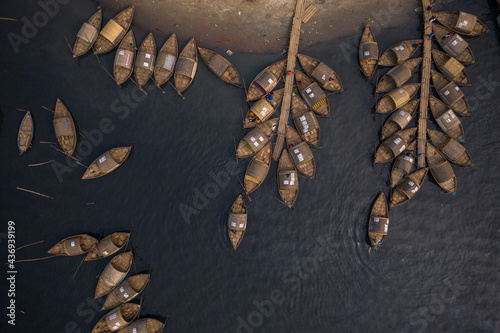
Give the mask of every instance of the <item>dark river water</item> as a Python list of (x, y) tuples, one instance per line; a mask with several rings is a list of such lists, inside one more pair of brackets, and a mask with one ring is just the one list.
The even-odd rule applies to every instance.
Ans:
[[(357, 47), (361, 29), (353, 30), (351, 37), (300, 48), (300, 52), (319, 58), (337, 71), (346, 91), (339, 95), (329, 95), (333, 118), (321, 120), (321, 149), (314, 150), (317, 166), (317, 180), (300, 178), (300, 194), (293, 211), (277, 201), (276, 162), (272, 166), (264, 185), (251, 195), (247, 233), (236, 253), (227, 236), (228, 209), (242, 189), (239, 182), (250, 159), (235, 161), (234, 143), (243, 137), (241, 110), (246, 113), (245, 92), (220, 81), (201, 62), (194, 82), (182, 100), (169, 85), (164, 86), (165, 95), (150, 82), (146, 87), (147, 97), (130, 82), (120, 89), (102, 68), (112, 71), (113, 53), (100, 56), (100, 63), (90, 54), (74, 61), (63, 35), (72, 43), (81, 23), (96, 10), (92, 1), (61, 5), (57, 14), (18, 45), (17, 54), (8, 38), (9, 31), (21, 36), (22, 22), (1, 21), (0, 86), (1, 126), (0, 140), (1, 208), (0, 258), (7, 260), (7, 222), (14, 221), (17, 247), (44, 239), (43, 243), (16, 251), (17, 260), (44, 257), (51, 246), (67, 236), (86, 232), (98, 237), (134, 228), (131, 244), (136, 260), (130, 273), (152, 271), (152, 280), (144, 295), (141, 317), (151, 316), (163, 320), (169, 316), (166, 332), (500, 332), (500, 235), (499, 220), (500, 151), (499, 128), (500, 77), (498, 31), (492, 11), (493, 2), (457, 1), (440, 8), (465, 10), (477, 15), (493, 31), (480, 38), (468, 38), (478, 63), (466, 67), (473, 85), (462, 88), (470, 104), (472, 117), (462, 119), (466, 135), (466, 145), (476, 165), (472, 168), (453, 167), (458, 179), (458, 195), (445, 195), (430, 176), (413, 200), (390, 211), (391, 224), (388, 236), (380, 250), (370, 252), (366, 239), (369, 209), (380, 190), (389, 195), (388, 176), (390, 163), (372, 167), (371, 160), (385, 116), (373, 114), (375, 78), (368, 83), (357, 68)], [(105, 313), (97, 310), (103, 301), (93, 299), (98, 276), (110, 259), (82, 263), (75, 275), (81, 256), (15, 264), (15, 327), (7, 324), (8, 289), (6, 265), (2, 277), (0, 331), (5, 332), (89, 332)], [(134, 144), (134, 150), (128, 161), (111, 175), (95, 180), (81, 181), (84, 169), (40, 141), (55, 141), (51, 113), (41, 107), (53, 108), (60, 97), (70, 110), (78, 128), (88, 139), (80, 138), (76, 154), (82, 164), (89, 165), (97, 156), (113, 147)], [(282, 54), (242, 54), (236, 51), (229, 59), (248, 83), (266, 66), (286, 56)], [(375, 22), (374, 29), (382, 50), (403, 39), (421, 38), (419, 18), (417, 14), (402, 27), (390, 30)], [(19, 157), (15, 139), (23, 114), (15, 109), (32, 109), (36, 127), (33, 148)], [(35, 2), (2, 2), (2, 16), (32, 19), (41, 7)], [(49, 195), (53, 200), (16, 190), (17, 186)], [(142, 41), (149, 31), (134, 30), (138, 41)], [(28, 165), (54, 159), (57, 163), (34, 167)], [(170, 35), (155, 34), (159, 46)], [(106, 21), (113, 13), (105, 11)]]

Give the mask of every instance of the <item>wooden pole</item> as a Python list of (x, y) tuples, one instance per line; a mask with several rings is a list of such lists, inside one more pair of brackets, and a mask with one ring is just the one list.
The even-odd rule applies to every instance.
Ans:
[(44, 165), (52, 162), (56, 160), (51, 160), (49, 161), (44, 162), (35, 164), (30, 164), (27, 166), (31, 167)]
[(47, 195), (42, 194), (38, 192), (33, 191), (18, 187), (16, 187), (16, 189), (27, 192), (41, 196), (46, 198), (53, 199), (54, 199), (54, 198)]

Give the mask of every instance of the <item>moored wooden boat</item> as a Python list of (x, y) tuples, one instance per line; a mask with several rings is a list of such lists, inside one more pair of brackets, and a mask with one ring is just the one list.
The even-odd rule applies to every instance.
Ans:
[(76, 36), (76, 40), (72, 51), (74, 59), (75, 58), (84, 54), (92, 47), (96, 40), (100, 30), (102, 22), (102, 10), (100, 9), (95, 13), (85, 22), (83, 24)]
[(104, 258), (113, 254), (120, 250), (128, 241), (131, 233), (129, 232), (115, 232), (100, 240), (95, 247), (93, 247), (87, 254), (84, 261), (89, 261)]
[(383, 192), (381, 192), (374, 203), (371, 210), (370, 215), (368, 227), (368, 236), (372, 247), (377, 248), (381, 246), (388, 233), (389, 221), (389, 211), (386, 198)]
[(375, 153), (374, 163), (384, 163), (389, 161), (395, 158), (400, 154), (407, 148), (408, 144), (415, 135), (418, 128), (415, 127), (397, 132), (387, 139), (383, 141), (377, 149)]
[(247, 205), (242, 195), (240, 194), (233, 203), (231, 207), (230, 212), (228, 219), (228, 233), (230, 241), (235, 251), (237, 249), (241, 242), (245, 233), (247, 224)]
[(414, 165), (415, 161), (415, 156), (416, 146), (417, 140), (415, 140), (409, 144), (405, 151), (398, 156), (393, 164), (391, 169), (390, 176), (391, 188), (399, 184), (411, 171)]
[(412, 173), (407, 176), (392, 190), (390, 204), (391, 208), (402, 204), (406, 202), (412, 198), (418, 191), (421, 187), (424, 181), (428, 171), (428, 168), (422, 168)]
[(359, 51), (359, 57), (360, 69), (365, 76), (369, 79), (371, 79), (375, 72), (378, 66), (379, 54), (379, 48), (372, 30), (369, 24), (367, 24), (363, 32), (360, 40)]
[(65, 238), (52, 247), (47, 253), (55, 255), (64, 256), (73, 256), (80, 255), (86, 253), (92, 249), (97, 243), (97, 239), (89, 235), (85, 234), (80, 234)]
[(434, 86), (440, 97), (457, 115), (466, 116), (470, 116), (467, 102), (463, 93), (459, 87), (453, 82), (449, 80), (442, 74), (436, 71), (431, 70), (431, 75)]
[(118, 333), (158, 333), (162, 332), (166, 324), (156, 319), (150, 318), (144, 318), (132, 322), (126, 327), (118, 331)]
[(118, 45), (130, 27), (131, 23), (133, 19), (135, 8), (134, 6), (130, 6), (119, 13), (107, 23), (104, 27), (100, 32), (95, 42), (94, 53), (97, 54), (102, 54), (110, 51)]
[(382, 77), (378, 83), (376, 89), (376, 93), (384, 93), (393, 90), (407, 82), (419, 67), (422, 60), (422, 56), (417, 58), (409, 59), (405, 61), (401, 64), (396, 66), (390, 70), (384, 75)]
[(178, 57), (178, 43), (177, 38), (175, 32), (167, 40), (159, 51), (158, 56), (155, 62), (154, 73), (154, 78), (155, 82), (159, 87), (165, 83), (170, 79), (174, 72), (175, 65)]
[(129, 155), (133, 147), (132, 145), (127, 147), (122, 147), (114, 148), (106, 152), (100, 156), (89, 166), (87, 170), (82, 177), (82, 179), (92, 179), (100, 177), (110, 173), (115, 170), (125, 162)]
[(299, 96), (292, 92), (291, 110), (293, 121), (298, 132), (302, 139), (310, 145), (314, 147), (319, 147), (320, 129), (319, 124), (314, 112), (310, 111), (309, 107), (307, 105)]
[(297, 87), (303, 99), (310, 109), (311, 109), (317, 114), (322, 117), (330, 117), (330, 108), (329, 101), (326, 95), (319, 85), (311, 79), (305, 74), (295, 69), (295, 78), (297, 83)]
[(333, 92), (342, 92), (344, 89), (341, 81), (339, 77), (333, 69), (332, 69), (323, 62), (309, 56), (297, 54), (297, 56), (301, 66), (306, 74), (313, 79), (324, 89)]
[(435, 120), (441, 129), (448, 135), (453, 138), (457, 140), (463, 139), (464, 135), (464, 130), (462, 125), (460, 121), (453, 111), (453, 110), (448, 107), (440, 100), (430, 95), (429, 102), (429, 106), (433, 116)]
[(426, 159), (431, 173), (438, 184), (445, 192), (450, 193), (456, 193), (457, 187), (457, 179), (451, 166), (447, 159), (441, 155), (441, 153), (433, 146), (427, 141), (426, 155)]
[(420, 83), (409, 83), (401, 86), (384, 95), (383, 97), (379, 99), (376, 105), (375, 112), (381, 114), (386, 114), (392, 112), (401, 107), (410, 101), (420, 88)]
[(298, 176), (297, 171), (286, 149), (284, 149), (279, 160), (277, 171), (278, 188), (280, 196), (285, 204), (290, 208), (293, 206), (298, 196), (299, 190)]
[(316, 169), (315, 160), (312, 152), (310, 147), (306, 142), (302, 140), (298, 133), (291, 127), (287, 125), (286, 136), (286, 142), (288, 150), (293, 162), (296, 167), (303, 175), (312, 179), (314, 178)]
[(268, 142), (252, 159), (248, 165), (245, 173), (244, 182), (244, 187), (247, 195), (256, 190), (262, 183), (265, 179), (268, 173), (271, 162), (272, 150), (272, 143)]
[(156, 43), (153, 34), (149, 33), (139, 48), (135, 62), (134, 73), (137, 85), (141, 88), (148, 82), (152, 75), (155, 61), (156, 53)]
[(459, 35), (453, 32), (449, 29), (445, 27), (438, 24), (433, 24), (432, 27), (435, 34), (435, 38), (438, 43), (445, 52), (456, 59), (460, 62), (464, 64), (470, 64), (475, 63), (475, 59), (471, 49), (466, 41)]
[(60, 99), (57, 99), (54, 115), (53, 126), (54, 124), (55, 134), (57, 139), (64, 152), (69, 156), (71, 156), (76, 148), (77, 138), (75, 126), (73, 119), (70, 112)]
[(273, 118), (259, 124), (244, 136), (244, 137), (240, 142), (236, 150), (236, 154), (237, 158), (244, 158), (249, 157), (255, 154), (261, 150), (270, 140), (273, 133), (277, 127), (279, 118)]
[(127, 279), (122, 282), (108, 294), (104, 303), (101, 310), (106, 310), (117, 307), (128, 302), (132, 300), (140, 294), (144, 289), (147, 285), (150, 279), (150, 274), (137, 274), (127, 278)]
[(247, 113), (244, 120), (243, 128), (253, 128), (258, 124), (263, 122), (270, 118), (276, 111), (282, 99), (284, 93), (284, 89), (280, 89), (275, 91), (268, 94), (254, 103)]
[(462, 65), (459, 61), (445, 53), (438, 50), (432, 49), (432, 57), (436, 65), (444, 76), (458, 85), (470, 85), (470, 80), (467, 74), (464, 69), (464, 65)]
[(180, 54), (177, 60), (175, 67), (174, 78), (175, 86), (179, 94), (183, 92), (190, 86), (194, 79), (197, 70), (198, 62), (198, 54), (195, 40), (193, 37), (186, 45)]
[(402, 63), (411, 57), (422, 44), (423, 40), (419, 39), (413, 40), (406, 40), (398, 43), (392, 46), (381, 55), (378, 64), (380, 66), (394, 66), (398, 65)]
[(469, 36), (480, 36), (490, 31), (489, 30), (484, 23), (477, 19), (475, 15), (464, 12), (458, 11), (444, 11), (442, 12), (437, 12), (433, 13), (437, 20), (444, 26), (456, 32)]
[(120, 254), (114, 257), (107, 265), (101, 274), (98, 281), (96, 289), (94, 298), (98, 298), (110, 292), (122, 281), (129, 271), (133, 262), (133, 256), (131, 250)]
[(223, 81), (243, 89), (242, 81), (240, 76), (234, 65), (229, 62), (226, 58), (219, 54), (215, 52), (205, 48), (198, 47), (201, 57), (203, 61), (213, 74)]
[(420, 99), (416, 99), (409, 102), (401, 107), (397, 110), (392, 113), (385, 122), (382, 128), (381, 133), (381, 140), (382, 140), (405, 128), (410, 122), (413, 118), (413, 116), (419, 104)]
[(32, 116), (30, 111), (27, 111), (20, 125), (18, 133), (17, 142), (19, 151), (21, 156), (30, 146), (32, 141), (34, 130), (34, 125)]
[(117, 84), (120, 85), (129, 79), (132, 73), (134, 64), (135, 56), (135, 45), (136, 43), (134, 34), (132, 30), (130, 30), (121, 41), (116, 53), (114, 61), (113, 70), (114, 77)]
[(100, 319), (94, 327), (91, 333), (105, 333), (118, 331), (118, 330), (128, 326), (139, 314), (140, 310), (140, 304), (127, 303), (119, 306), (113, 309)]
[(251, 83), (248, 89), (247, 96), (247, 102), (255, 100), (261, 98), (274, 89), (280, 80), (282, 76), (286, 66), (286, 59), (284, 59), (272, 64), (259, 73)]
[(450, 137), (444, 133), (436, 130), (427, 129), (427, 133), (433, 145), (451, 162), (458, 165), (467, 167), (474, 166), (474, 164), (469, 153), (464, 146), (454, 139)]

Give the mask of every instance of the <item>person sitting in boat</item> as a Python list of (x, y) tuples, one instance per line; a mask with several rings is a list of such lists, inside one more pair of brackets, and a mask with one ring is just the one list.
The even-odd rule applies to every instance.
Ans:
[(270, 101), (274, 98), (273, 94), (275, 93), (271, 92), (270, 93), (266, 95), (266, 99), (269, 101)]
[(248, 113), (248, 120), (251, 122), (255, 122), (257, 119), (256, 115), (255, 115), (252, 111)]

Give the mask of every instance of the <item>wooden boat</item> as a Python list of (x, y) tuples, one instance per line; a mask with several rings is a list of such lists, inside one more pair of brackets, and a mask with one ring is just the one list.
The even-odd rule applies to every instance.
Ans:
[(280, 89), (270, 93), (265, 96), (254, 103), (247, 113), (244, 122), (244, 128), (253, 128), (258, 124), (263, 122), (270, 118), (276, 111), (282, 99), (284, 93), (284, 89)]
[(439, 151), (427, 141), (426, 156), (427, 162), (431, 173), (438, 184), (445, 192), (450, 193), (456, 193), (457, 187), (457, 179), (452, 168), (450, 164), (445, 157), (443, 157)]
[(344, 89), (341, 81), (339, 77), (334, 70), (329, 67), (325, 63), (306, 55), (297, 54), (298, 59), (302, 68), (307, 75), (313, 79), (324, 89), (333, 92), (342, 92)]
[(114, 254), (122, 248), (128, 241), (131, 233), (129, 232), (115, 232), (100, 240), (95, 247), (93, 247), (85, 257), (85, 261), (89, 261), (104, 258)]
[(398, 156), (392, 166), (390, 174), (391, 188), (392, 188), (401, 182), (411, 171), (413, 167), (415, 160), (415, 156), (417, 139), (413, 141), (413, 142), (409, 144), (406, 150)]
[(180, 93), (184, 92), (190, 85), (193, 81), (197, 70), (198, 62), (198, 56), (195, 39), (193, 37), (184, 48), (180, 54), (178, 58), (175, 66), (174, 79), (176, 90)]
[(272, 150), (272, 143), (268, 142), (252, 159), (248, 165), (245, 173), (244, 182), (244, 187), (247, 195), (251, 193), (257, 189), (262, 183), (265, 179), (268, 173), (270, 166), (271, 162)]
[(162, 323), (162, 322), (156, 319), (150, 318), (144, 318), (135, 321), (130, 324), (126, 327), (118, 331), (118, 333), (158, 333), (162, 332), (164, 328), (166, 323)]
[(110, 173), (115, 170), (125, 162), (129, 155), (133, 147), (132, 145), (127, 147), (122, 147), (114, 148), (108, 151), (101, 155), (89, 166), (87, 170), (82, 177), (82, 179), (92, 179), (100, 177)]
[(303, 175), (312, 179), (314, 178), (316, 169), (315, 160), (311, 149), (307, 143), (301, 139), (298, 133), (291, 127), (287, 125), (286, 136), (286, 142), (288, 150), (293, 162), (296, 167)]
[(134, 6), (130, 6), (118, 14), (108, 22), (100, 32), (95, 42), (94, 53), (99, 54), (107, 53), (116, 47), (120, 42), (130, 27), (131, 23), (133, 19), (135, 8)]
[(228, 219), (228, 233), (230, 241), (235, 251), (237, 249), (241, 242), (245, 233), (247, 224), (247, 205), (242, 195), (240, 194), (233, 203), (231, 207), (230, 212)]
[(168, 81), (171, 77), (174, 71), (175, 66), (178, 56), (178, 43), (177, 38), (175, 33), (169, 37), (160, 50), (157, 58), (155, 62), (154, 72), (154, 76), (155, 82), (159, 87)]
[(465, 96), (459, 87), (453, 82), (449, 80), (442, 74), (436, 71), (431, 70), (431, 75), (434, 86), (440, 97), (457, 115), (466, 116), (470, 116), (468, 109), (468, 105)]
[(140, 294), (144, 289), (147, 285), (150, 279), (150, 274), (137, 274), (127, 278), (108, 294), (104, 303), (102, 310), (106, 310), (117, 307), (128, 302), (132, 300)]
[(277, 127), (279, 118), (273, 118), (271, 119), (259, 124), (249, 132), (243, 138), (238, 145), (236, 152), (237, 158), (244, 158), (249, 157), (255, 154), (261, 150), (270, 140), (273, 133)]
[(364, 30), (360, 40), (359, 51), (359, 55), (360, 69), (365, 76), (369, 79), (371, 79), (375, 72), (378, 66), (379, 54), (379, 48), (372, 30), (369, 24), (367, 24)]
[(472, 51), (467, 42), (459, 35), (455, 33), (449, 29), (441, 25), (437, 24), (433, 24), (432, 27), (433, 31), (435, 34), (435, 38), (438, 43), (445, 52), (459, 61), (463, 64), (470, 64), (475, 63), (475, 59)]
[(20, 154), (21, 156), (30, 146), (32, 141), (34, 130), (34, 125), (32, 116), (30, 111), (27, 111), (21, 123), (19, 128), (17, 141)]
[(376, 248), (380, 247), (382, 243), (386, 237), (388, 232), (389, 222), (389, 211), (385, 195), (382, 191), (377, 198), (371, 209), (369, 222), (368, 226), (368, 235), (372, 247)]
[(71, 156), (76, 148), (77, 138), (75, 126), (72, 116), (67, 108), (60, 99), (57, 99), (54, 115), (53, 126), (54, 124), (55, 134), (57, 139), (64, 152), (69, 156)]
[(140, 304), (127, 303), (119, 306), (109, 312), (104, 316), (100, 319), (94, 327), (91, 333), (105, 333), (118, 331), (118, 330), (128, 326), (139, 314), (140, 310)]
[(416, 51), (421, 45), (423, 41), (422, 39), (416, 39), (414, 40), (406, 40), (398, 43), (392, 46), (381, 55), (378, 64), (380, 66), (394, 66), (398, 65), (402, 63), (413, 56)]
[(80, 255), (86, 253), (92, 249), (97, 243), (97, 239), (89, 235), (85, 234), (80, 234), (65, 238), (52, 247), (47, 253), (60, 256), (75, 256)]
[(292, 92), (291, 110), (293, 121), (298, 132), (302, 139), (308, 144), (314, 147), (319, 147), (320, 129), (319, 124), (314, 112), (310, 111), (309, 107), (307, 105), (299, 96)]
[(125, 277), (129, 271), (133, 262), (133, 256), (131, 250), (120, 254), (114, 257), (107, 265), (101, 274), (98, 281), (96, 289), (94, 298), (98, 298), (108, 293), (114, 289)]
[(85, 22), (83, 24), (76, 36), (76, 40), (72, 52), (74, 58), (78, 57), (86, 53), (93, 45), (98, 35), (101, 28), (102, 20), (102, 10), (100, 9), (95, 13)]
[(375, 112), (381, 114), (386, 114), (392, 112), (401, 107), (410, 101), (420, 88), (420, 83), (409, 83), (397, 88), (386, 94), (381, 98), (377, 101)]
[(278, 188), (280, 196), (285, 204), (290, 208), (293, 206), (298, 196), (299, 190), (298, 176), (297, 171), (286, 149), (284, 149), (281, 156), (279, 160), (277, 171)]
[(454, 82), (458, 85), (470, 85), (470, 80), (467, 74), (464, 69), (464, 65), (462, 65), (459, 61), (445, 53), (438, 50), (432, 49), (432, 57), (436, 65), (439, 69), (445, 76), (445, 77)]
[(477, 19), (475, 15), (464, 12), (458, 11), (444, 11), (442, 12), (437, 12), (433, 13), (437, 20), (444, 26), (456, 32), (469, 36), (480, 36), (490, 31), (489, 30), (484, 23)]
[(396, 66), (390, 70), (384, 75), (382, 77), (378, 83), (376, 89), (376, 93), (384, 93), (393, 90), (407, 82), (419, 67), (422, 60), (422, 56), (417, 58), (409, 59), (405, 61), (401, 64)]
[(390, 208), (400, 205), (406, 202), (412, 198), (418, 191), (421, 187), (424, 181), (428, 171), (428, 168), (422, 168), (410, 174), (404, 178), (402, 182), (397, 185), (392, 191), (391, 196)]
[(405, 128), (410, 122), (413, 118), (413, 116), (419, 104), (419, 99), (416, 99), (409, 102), (401, 107), (397, 110), (392, 113), (385, 122), (382, 128), (381, 133), (381, 141), (389, 137), (395, 133)]
[(132, 30), (130, 30), (121, 41), (115, 56), (113, 68), (113, 72), (114, 76), (116, 82), (119, 86), (129, 79), (132, 73), (134, 65), (135, 57), (135, 46), (136, 42), (134, 34)]
[(261, 98), (274, 89), (280, 80), (282, 76), (286, 66), (286, 58), (273, 64), (267, 67), (257, 75), (250, 85), (248, 89), (247, 96), (247, 102), (250, 101), (256, 100)]
[(240, 88), (243, 88), (242, 81), (240, 76), (234, 65), (231, 64), (226, 58), (219, 54), (213, 51), (209, 50), (205, 48), (198, 47), (198, 49), (202, 59), (211, 72), (224, 82), (228, 83)]
[(317, 114), (322, 117), (330, 117), (330, 108), (329, 101), (326, 95), (319, 85), (302, 72), (295, 70), (295, 78), (297, 83), (297, 87), (303, 99), (310, 109)]
[(434, 146), (451, 162), (458, 165), (467, 167), (474, 166), (474, 164), (469, 153), (463, 145), (458, 142), (458, 141), (439, 131), (427, 129), (427, 133)]
[(389, 161), (395, 158), (400, 154), (407, 148), (408, 144), (415, 135), (418, 128), (415, 127), (397, 132), (387, 139), (383, 141), (381, 145), (377, 149), (375, 153), (374, 163), (384, 163)]
[(135, 62), (134, 73), (137, 85), (141, 88), (148, 82), (152, 75), (155, 61), (156, 53), (156, 43), (153, 34), (149, 33), (139, 48)]
[(464, 130), (462, 125), (460, 121), (453, 111), (453, 110), (448, 107), (440, 100), (430, 95), (429, 100), (429, 106), (433, 116), (435, 120), (441, 129), (448, 135), (453, 138), (457, 140), (463, 139), (464, 135)]

